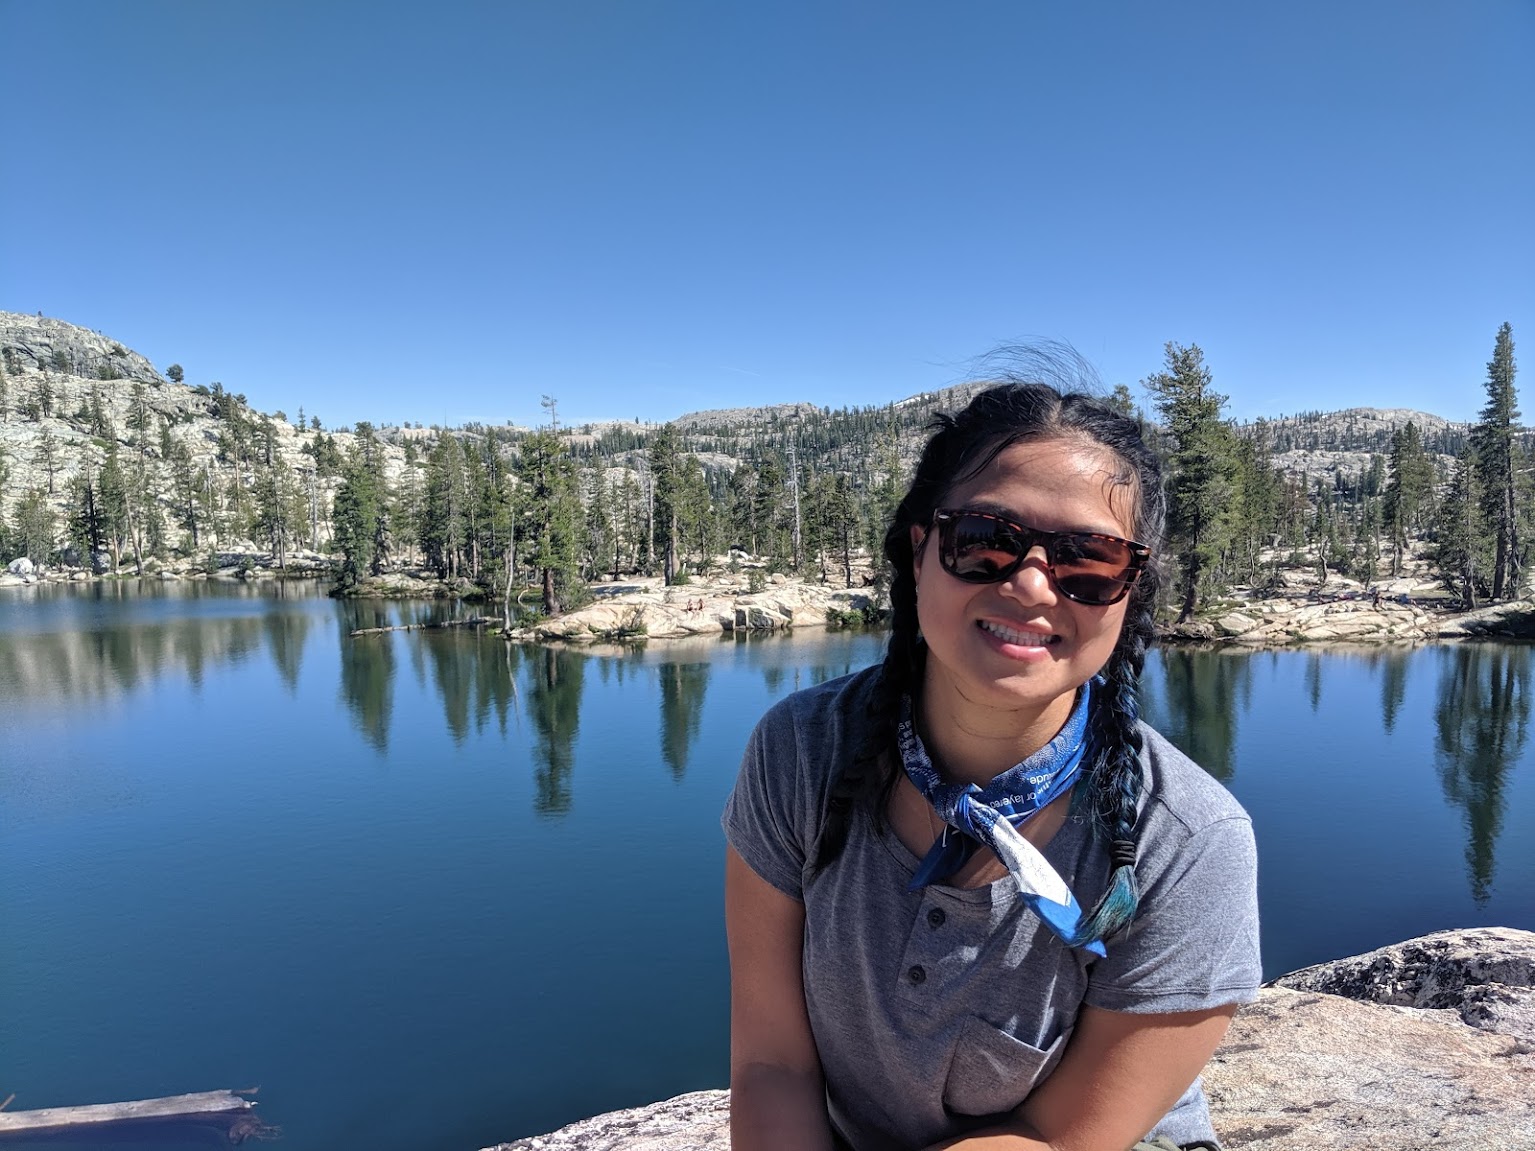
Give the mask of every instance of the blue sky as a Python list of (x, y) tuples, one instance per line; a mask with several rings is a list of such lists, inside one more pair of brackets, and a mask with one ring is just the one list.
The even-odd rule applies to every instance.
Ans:
[(1236, 417), (1360, 405), (1417, 407), (1461, 419), (1475, 416), (1497, 325), (1512, 322), (1516, 344), (1535, 349), (1535, 9), (1530, 0), (1314, 3), (739, 3), (617, 0), (420, 4), (307, 0), (0, 0), (6, 140), (0, 178), (0, 309), (43, 313), (102, 331), (197, 382), (220, 381), (264, 410), (304, 408), (327, 422), (539, 422), (541, 394), (556, 396), (562, 420), (668, 418), (701, 408), (804, 400), (834, 406), (881, 403), (958, 381), (992, 347), (1032, 336), (1072, 342), (1113, 383), (1132, 385), (1161, 366), (1163, 342), (1199, 343)]

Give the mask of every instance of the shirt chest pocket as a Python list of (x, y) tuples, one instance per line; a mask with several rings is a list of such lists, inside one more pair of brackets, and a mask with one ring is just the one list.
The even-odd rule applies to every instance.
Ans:
[(987, 1116), (1008, 1112), (1016, 1108), (1059, 1062), (1069, 1035), (1066, 1031), (1044, 1050), (1023, 1042), (979, 1018), (971, 1016), (966, 1019), (961, 1029), (944, 1087), (943, 1104), (952, 1113), (974, 1116)]

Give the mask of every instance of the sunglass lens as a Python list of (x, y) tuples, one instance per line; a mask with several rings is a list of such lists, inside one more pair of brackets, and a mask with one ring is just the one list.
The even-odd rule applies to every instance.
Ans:
[(964, 515), (945, 522), (941, 540), (946, 568), (956, 577), (974, 582), (989, 582), (1004, 579), (1017, 564), (1021, 556), (1019, 541), (1009, 532), (1001, 521), (984, 516)]
[(1133, 553), (1122, 540), (1086, 533), (1051, 533), (1017, 529), (998, 517), (975, 513), (957, 515), (941, 520), (940, 549), (943, 566), (956, 578), (977, 583), (995, 582), (1008, 578), (1037, 543), (1047, 542), (1050, 567), (1056, 585), (1066, 597), (1085, 604), (1103, 606), (1119, 601), (1137, 577)]
[(1067, 571), (1056, 568), (1056, 584), (1067, 597), (1088, 605), (1105, 606), (1113, 603), (1123, 596), (1130, 586), (1130, 580), (1094, 574)]

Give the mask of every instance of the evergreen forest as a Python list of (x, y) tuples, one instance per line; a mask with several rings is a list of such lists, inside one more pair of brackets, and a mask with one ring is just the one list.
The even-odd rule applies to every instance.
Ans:
[[(343, 593), (391, 571), (424, 568), (457, 592), (504, 603), (516, 597), (555, 614), (584, 602), (594, 582), (644, 574), (680, 585), (729, 563), (852, 586), (868, 570), (935, 412), (961, 406), (979, 383), (879, 406), (833, 409), (806, 404), (697, 414), (658, 426), (635, 423), (566, 426), (549, 396), (542, 427), (324, 427), (314, 418), (262, 414), (218, 384), (186, 386), (182, 367), (135, 372), (123, 348), (46, 355), (14, 341), (0, 349), (0, 557), (137, 575), (176, 563), (212, 570), (240, 562), (327, 569)], [(1161, 368), (1139, 382), (1144, 405), (1122, 384), (1108, 400), (1137, 421), (1164, 460), (1169, 508), (1165, 614), (1186, 621), (1234, 587), (1273, 592), (1302, 572), (1320, 587), (1333, 575), (1367, 586), (1412, 572), (1434, 581), (1463, 608), (1524, 595), (1535, 528), (1535, 438), (1519, 423), (1513, 333), (1506, 323), (1496, 333), (1482, 383), (1486, 400), (1471, 426), (1429, 417), (1367, 420), (1368, 408), (1236, 423), (1199, 346), (1167, 343)]]

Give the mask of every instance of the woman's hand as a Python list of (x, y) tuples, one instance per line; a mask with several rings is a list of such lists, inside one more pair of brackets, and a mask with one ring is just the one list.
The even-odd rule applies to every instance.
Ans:
[(726, 849), (726, 921), (731, 967), (731, 1151), (831, 1151), (833, 1143), (825, 1106), (824, 1083), (805, 1005), (802, 972), (804, 906), (776, 889), (753, 871), (731, 847)]
[(932, 1146), (928, 1151), (1127, 1151), (1162, 1118), (1199, 1074), (1222, 1040), (1237, 1006), (1233, 1004), (1201, 1011), (1158, 1014), (1124, 1013), (1083, 1006), (1059, 1067), (1026, 1099), (1010, 1121)]

